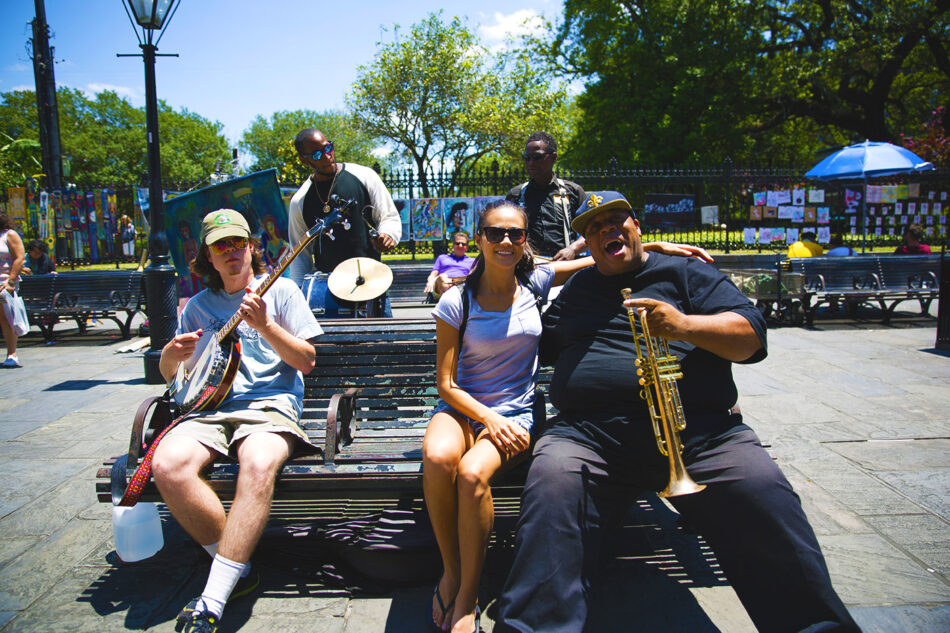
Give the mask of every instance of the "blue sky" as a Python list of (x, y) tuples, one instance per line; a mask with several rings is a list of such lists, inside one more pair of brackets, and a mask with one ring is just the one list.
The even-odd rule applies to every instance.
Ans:
[[(445, 17), (464, 16), (489, 48), (501, 45), (505, 33), (521, 27), (526, 18), (541, 15), (553, 20), (561, 14), (561, 0), (484, 0), (476, 5), (460, 0), (444, 0), (440, 3), (378, 1), (251, 0), (183, 0), (159, 45), (159, 53), (178, 53), (180, 57), (159, 57), (156, 67), (157, 95), (176, 109), (184, 108), (224, 124), (224, 133), (233, 146), (255, 115), (268, 116), (281, 110), (341, 108), (360, 66), (372, 62), (378, 41), (393, 42), (393, 24), (399, 24), (403, 31), (429, 13), (443, 8)], [(45, 0), (56, 60), (55, 75), (57, 85), (80, 89), (90, 94), (106, 89), (114, 90), (137, 106), (144, 104), (144, 67), (140, 58), (116, 58), (116, 53), (139, 53), (136, 37), (120, 0)], [(0, 5), (0, 92), (34, 87), (32, 64), (27, 48), (35, 9), (33, 0), (1, 0)]]

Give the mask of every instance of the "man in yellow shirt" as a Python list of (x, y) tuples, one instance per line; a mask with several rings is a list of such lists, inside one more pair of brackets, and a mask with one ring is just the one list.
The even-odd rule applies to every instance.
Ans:
[(801, 257), (822, 256), (824, 253), (822, 247), (815, 242), (815, 232), (807, 231), (801, 234), (801, 239), (790, 245), (788, 249), (788, 257)]

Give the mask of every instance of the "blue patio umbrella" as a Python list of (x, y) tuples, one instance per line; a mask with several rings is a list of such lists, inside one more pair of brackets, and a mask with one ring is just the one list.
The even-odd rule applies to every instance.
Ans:
[(862, 236), (862, 254), (865, 249), (866, 234), (865, 203), (868, 179), (899, 174), (933, 170), (933, 164), (925, 161), (908, 149), (885, 142), (866, 142), (846, 147), (826, 157), (805, 174), (805, 179), (828, 180), (862, 179), (864, 183), (864, 191), (861, 198)]

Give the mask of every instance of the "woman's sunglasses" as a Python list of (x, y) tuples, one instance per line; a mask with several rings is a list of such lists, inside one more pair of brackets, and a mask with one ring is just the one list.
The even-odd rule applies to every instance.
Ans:
[(248, 246), (248, 239), (243, 237), (233, 237), (220, 240), (208, 245), (210, 250), (217, 255), (222, 255), (233, 250), (242, 250)]
[(490, 243), (501, 243), (507, 234), (512, 244), (521, 244), (525, 242), (527, 235), (526, 229), (522, 228), (510, 228), (488, 226), (480, 228), (480, 231)]

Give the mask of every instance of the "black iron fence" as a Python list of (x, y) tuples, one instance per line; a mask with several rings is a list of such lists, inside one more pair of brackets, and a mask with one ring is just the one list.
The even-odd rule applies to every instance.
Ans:
[[(756, 220), (749, 218), (755, 192), (799, 189), (823, 189), (824, 199), (820, 206), (829, 208), (829, 226), (831, 234), (841, 234), (846, 244), (859, 249), (866, 228), (870, 246), (897, 246), (901, 240), (904, 226), (879, 224), (880, 220), (871, 215), (868, 226), (863, 226), (845, 209), (845, 189), (863, 189), (863, 181), (804, 182), (802, 168), (760, 168), (734, 166), (729, 160), (715, 167), (666, 168), (662, 167), (625, 167), (612, 160), (605, 167), (559, 171), (558, 176), (578, 183), (588, 191), (616, 190), (624, 194), (641, 215), (648, 196), (655, 194), (691, 195), (696, 210), (689, 225), (667, 230), (653, 229), (644, 224), (645, 239), (678, 241), (726, 252), (755, 252), (784, 251), (787, 247), (785, 241), (747, 244), (742, 231), (747, 228), (780, 228), (792, 226), (787, 219), (768, 217)], [(395, 198), (500, 196), (527, 180), (523, 170), (501, 169), (495, 167), (458, 173), (436, 170), (428, 171), (424, 179), (414, 170), (381, 171), (381, 177)], [(941, 202), (945, 217), (950, 206), (950, 172), (940, 171), (875, 180), (874, 185), (918, 183), (920, 201)], [(137, 185), (90, 183), (78, 187), (82, 191), (112, 190), (116, 197), (115, 216), (135, 216)], [(443, 251), (444, 245), (438, 243), (405, 241), (398, 246), (394, 253), (424, 258)], [(931, 215), (934, 229), (928, 243), (938, 246), (946, 242), (946, 219)], [(99, 248), (101, 261), (127, 260), (111, 241)], [(165, 182), (166, 191), (183, 192), (206, 186), (208, 182)], [(136, 253), (141, 253), (147, 241), (146, 219), (139, 215)], [(716, 206), (718, 212), (715, 222), (703, 224), (698, 208)], [(66, 260), (75, 259), (76, 248), (65, 248)], [(296, 188), (300, 183), (281, 183), (286, 187)]]

